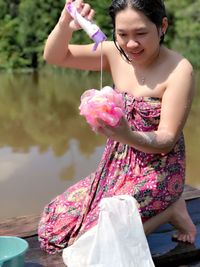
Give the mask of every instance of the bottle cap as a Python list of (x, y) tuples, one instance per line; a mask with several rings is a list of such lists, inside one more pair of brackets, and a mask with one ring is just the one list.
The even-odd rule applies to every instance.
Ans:
[(99, 29), (96, 33), (92, 36), (91, 37), (95, 43), (93, 47), (93, 51), (95, 51), (97, 48), (99, 44), (100, 43), (106, 40), (107, 38), (105, 34)]

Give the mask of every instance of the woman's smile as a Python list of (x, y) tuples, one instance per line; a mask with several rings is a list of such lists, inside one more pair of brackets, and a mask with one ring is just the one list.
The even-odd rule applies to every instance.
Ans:
[(135, 58), (136, 56), (136, 58), (141, 56), (143, 54), (144, 50), (144, 49), (137, 51), (133, 51), (129, 50), (127, 53), (128, 55), (134, 57)]

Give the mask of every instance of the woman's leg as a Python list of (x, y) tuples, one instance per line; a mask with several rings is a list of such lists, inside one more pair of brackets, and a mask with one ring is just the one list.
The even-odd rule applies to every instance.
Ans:
[(177, 240), (185, 242), (194, 243), (197, 231), (195, 226), (192, 221), (188, 213), (185, 201), (182, 197), (175, 202), (175, 203), (170, 206), (164, 211), (157, 215), (153, 217), (144, 223), (144, 230), (146, 235), (147, 235), (153, 232), (156, 228), (165, 223), (170, 223), (176, 227), (177, 231), (175, 237)]
[(82, 209), (84, 201), (88, 195), (88, 190), (90, 183), (91, 178), (89, 176), (75, 184), (70, 187), (63, 193), (59, 195), (55, 198), (45, 207), (39, 223), (38, 230), (38, 239), (40, 243), (41, 248), (51, 254), (55, 253), (60, 251), (70, 243), (72, 238), (73, 232), (77, 225), (79, 219), (82, 213)]

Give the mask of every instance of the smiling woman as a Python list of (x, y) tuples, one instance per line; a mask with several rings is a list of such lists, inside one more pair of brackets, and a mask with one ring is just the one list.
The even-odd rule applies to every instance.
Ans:
[[(123, 97), (123, 110), (124, 114), (117, 125), (113, 127), (102, 120), (96, 131), (108, 138), (105, 150), (96, 171), (68, 189), (62, 194), (58, 196), (45, 207), (39, 226), (39, 239), (41, 243), (41, 247), (50, 253), (54, 253), (70, 245), (78, 238), (98, 223), (99, 210), (98, 205), (102, 198), (123, 194), (132, 195), (137, 201), (145, 233), (148, 234), (163, 223), (170, 222), (178, 229), (176, 239), (193, 243), (196, 235), (196, 229), (187, 211), (185, 203), (181, 195), (184, 187), (185, 175), (185, 149), (183, 131), (191, 106), (194, 92), (193, 68), (186, 58), (164, 46), (163, 41), (168, 25), (164, 4), (162, 0), (113, 0), (109, 10), (113, 22), (114, 42), (105, 41), (102, 49), (98, 48), (94, 53), (92, 50), (93, 44), (85, 45), (70, 44), (71, 37), (80, 28), (76, 21), (63, 9), (59, 20), (47, 40), (44, 51), (44, 57), (48, 63), (64, 67), (95, 71), (100, 71), (102, 66), (104, 71), (108, 71), (111, 75), (115, 86), (114, 90)], [(81, 15), (89, 20), (94, 18), (94, 10), (82, 0), (75, 0), (76, 8)], [(79, 190), (83, 195), (80, 202), (80, 196), (72, 202), (68, 198)], [(103, 57), (103, 66), (100, 64)]]
[[(158, 29), (153, 22), (150, 22), (148, 18), (142, 13), (138, 13), (135, 9), (126, 9), (123, 13), (119, 12), (116, 17), (115, 43), (120, 47), (120, 50), (125, 57), (129, 62), (133, 62), (136, 64), (142, 64), (142, 59), (144, 60), (144, 56), (148, 57), (148, 61), (144, 61), (146, 65), (151, 64), (154, 60), (158, 58), (160, 51), (160, 46), (155, 44), (160, 42), (160, 38), (167, 28), (167, 18), (163, 19), (161, 27)], [(153, 44), (151, 41), (153, 39), (158, 41)]]
[[(162, 44), (164, 40), (164, 36), (168, 26), (168, 21), (166, 15), (165, 8), (162, 2), (156, 1), (152, 2), (152, 8), (149, 12), (149, 7), (142, 1), (130, 1), (129, 5), (133, 9), (126, 9), (126, 1), (120, 1), (117, 3), (115, 2), (110, 9), (110, 13), (115, 29), (113, 36), (114, 41), (116, 45), (119, 50), (125, 57), (127, 61), (131, 61), (131, 54), (134, 56), (140, 56), (144, 50), (142, 46), (144, 44), (147, 48), (152, 43), (150, 38), (159, 38), (159, 43)], [(126, 46), (128, 51), (130, 51), (130, 57), (124, 52), (123, 48), (124, 44)], [(121, 9), (125, 10), (127, 16), (121, 16)], [(155, 57), (159, 55), (160, 47), (157, 47), (157, 52), (155, 55)], [(117, 15), (118, 19), (114, 20)], [(142, 16), (143, 20), (140, 20)]]

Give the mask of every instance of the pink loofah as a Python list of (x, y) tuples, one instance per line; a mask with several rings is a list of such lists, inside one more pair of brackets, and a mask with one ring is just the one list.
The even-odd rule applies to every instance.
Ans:
[(113, 90), (111, 87), (107, 86), (99, 90), (92, 89), (85, 91), (81, 97), (81, 103), (79, 107), (81, 115), (85, 116), (86, 120), (91, 126), (93, 130), (96, 130), (97, 126), (99, 126), (97, 119), (101, 119), (106, 123), (111, 126), (116, 126), (120, 119), (123, 115), (123, 106), (122, 95)]

